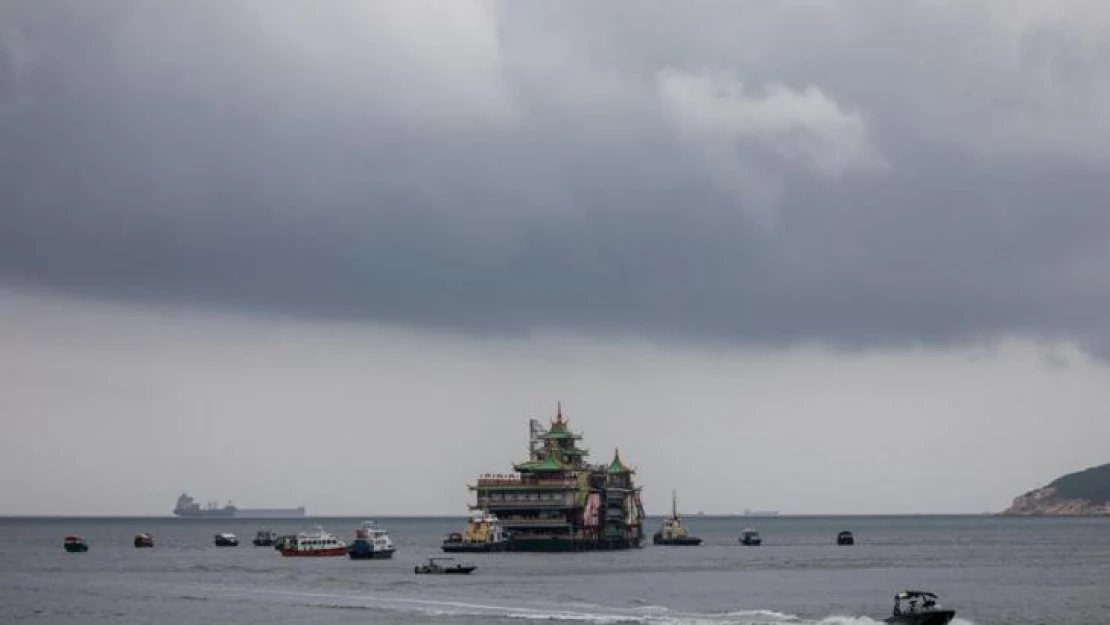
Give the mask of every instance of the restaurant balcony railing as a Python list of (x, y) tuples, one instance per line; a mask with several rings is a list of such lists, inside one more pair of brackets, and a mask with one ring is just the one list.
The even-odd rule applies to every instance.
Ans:
[(478, 498), (475, 504), (470, 506), (471, 509), (486, 509), (490, 510), (505, 509), (532, 509), (543, 508), (547, 509), (556, 508), (566, 508), (573, 507), (573, 502), (569, 502), (565, 499), (543, 500), (493, 500), (485, 498)]
[(571, 479), (522, 479), (520, 475), (508, 474), (487, 474), (479, 477), (475, 486), (471, 486), (472, 489), (479, 487), (510, 487), (533, 488), (576, 488), (576, 482)]
[(526, 518), (506, 518), (501, 520), (504, 527), (566, 527), (570, 523), (564, 519), (548, 519)]

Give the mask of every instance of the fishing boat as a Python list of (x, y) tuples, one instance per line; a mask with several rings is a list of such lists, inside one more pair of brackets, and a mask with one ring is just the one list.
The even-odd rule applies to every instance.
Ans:
[(277, 533), (271, 530), (263, 529), (257, 532), (255, 537), (252, 541), (253, 546), (274, 546), (277, 540)]
[(762, 543), (762, 539), (758, 531), (753, 528), (750, 527), (743, 529), (739, 542), (746, 546), (760, 546)]
[(677, 512), (677, 494), (672, 491), (672, 512), (670, 516), (663, 519), (661, 528), (653, 536), (653, 544), (658, 545), (687, 546), (696, 546), (701, 544), (703, 539), (690, 535)]
[(498, 517), (484, 510), (475, 510), (468, 520), (463, 532), (453, 532), (446, 536), (441, 546), (442, 551), (450, 553), (471, 552), (497, 552), (510, 550), (511, 546), (509, 535), (504, 529)]
[(955, 610), (942, 608), (938, 601), (938, 596), (932, 592), (912, 590), (904, 590), (895, 595), (892, 615), (883, 620), (889, 625), (946, 625), (955, 618)]
[(356, 537), (348, 547), (348, 554), (351, 559), (392, 559), (395, 549), (387, 530), (373, 521), (364, 521), (356, 531)]
[(429, 558), (426, 564), (415, 566), (415, 574), (469, 574), (477, 568), (475, 565), (458, 563), (452, 566), (450, 565), (445, 566), (438, 563), (442, 561), (453, 561), (455, 558), (447, 557), (441, 557), (437, 558)]
[(849, 531), (841, 531), (837, 536), (837, 545), (843, 546), (847, 546), (854, 545), (854, 535)]
[(235, 547), (239, 545), (239, 540), (235, 534), (229, 533), (219, 533), (214, 536), (214, 544), (218, 547)]
[(298, 533), (291, 541), (287, 541), (278, 551), (284, 556), (295, 557), (337, 557), (347, 555), (348, 551), (347, 543), (337, 538), (318, 525), (312, 533)]
[(87, 552), (89, 548), (87, 541), (82, 536), (66, 536), (63, 542), (63, 547), (66, 552), (74, 553)]
[(133, 543), (135, 548), (150, 548), (154, 547), (153, 537), (148, 533), (141, 533), (134, 536)]

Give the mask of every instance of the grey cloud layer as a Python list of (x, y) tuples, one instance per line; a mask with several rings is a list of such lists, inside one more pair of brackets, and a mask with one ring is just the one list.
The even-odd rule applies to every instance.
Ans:
[(485, 332), (554, 328), (779, 345), (801, 340), (865, 347), (918, 343), (941, 344), (1014, 335), (1076, 340), (1095, 351), (1108, 343), (1110, 211), (1104, 206), (1110, 183), (1110, 16), (1094, 3), (682, 3), (375, 3), (55, 1), (0, 5), (0, 278), (104, 296), (165, 299)]

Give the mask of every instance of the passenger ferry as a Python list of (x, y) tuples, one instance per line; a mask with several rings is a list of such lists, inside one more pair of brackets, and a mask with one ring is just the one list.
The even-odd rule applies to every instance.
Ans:
[(346, 555), (348, 550), (348, 544), (331, 534), (318, 525), (315, 531), (308, 533), (301, 532), (284, 543), (279, 550), (283, 556), (300, 557), (336, 557)]

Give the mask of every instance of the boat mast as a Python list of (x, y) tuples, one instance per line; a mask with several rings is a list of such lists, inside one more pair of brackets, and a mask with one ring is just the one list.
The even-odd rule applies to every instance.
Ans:
[(677, 512), (677, 495), (675, 490), (672, 490), (672, 518), (677, 520), (679, 518)]

